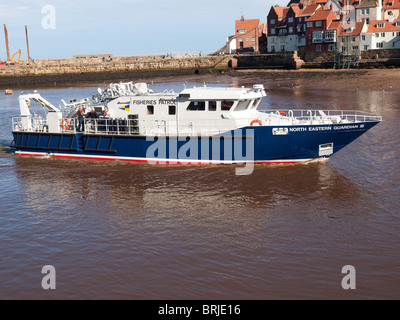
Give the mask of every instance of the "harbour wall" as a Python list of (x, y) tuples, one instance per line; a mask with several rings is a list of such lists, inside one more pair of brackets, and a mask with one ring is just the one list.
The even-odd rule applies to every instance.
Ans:
[(57, 83), (67, 83), (85, 81), (94, 81), (132, 79), (151, 77), (189, 74), (228, 69), (231, 56), (181, 56), (166, 56), (119, 57), (112, 57), (111, 61), (104, 60), (96, 57), (83, 59), (66, 59), (34, 60), (33, 62), (23, 61), (16, 65), (0, 65), (0, 88), (29, 85), (41, 85)]

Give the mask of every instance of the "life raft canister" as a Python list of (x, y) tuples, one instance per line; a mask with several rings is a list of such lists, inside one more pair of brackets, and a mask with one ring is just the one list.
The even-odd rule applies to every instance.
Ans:
[(253, 120), (250, 125), (251, 126), (252, 126), (256, 123), (258, 123), (260, 127), (261, 125), (262, 127), (262, 122), (261, 121), (256, 119), (257, 120)]
[(61, 127), (66, 130), (68, 130), (70, 126), (69, 120), (67, 119), (63, 119), (61, 122)]

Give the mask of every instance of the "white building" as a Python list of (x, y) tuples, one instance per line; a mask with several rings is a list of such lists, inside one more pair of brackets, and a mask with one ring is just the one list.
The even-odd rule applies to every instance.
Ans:
[(367, 32), (361, 34), (361, 41), (360, 45), (362, 50), (379, 49), (400, 49), (400, 19), (393, 21), (379, 20), (370, 22), (370, 24)]

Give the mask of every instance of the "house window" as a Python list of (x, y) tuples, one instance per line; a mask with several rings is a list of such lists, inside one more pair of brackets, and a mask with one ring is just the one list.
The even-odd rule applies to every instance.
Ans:
[(283, 44), (281, 47), (281, 51), (285, 51), (285, 46)]
[(383, 48), (383, 42), (380, 42), (376, 44), (377, 48)]
[(246, 33), (246, 29), (239, 29), (238, 32), (240, 34), (242, 34)]
[(322, 21), (316, 21), (315, 26), (317, 27), (321, 27), (322, 25)]
[(367, 25), (369, 24), (369, 18), (365, 18), (367, 19), (365, 20)]
[(397, 34), (397, 36), (400, 36), (400, 31), (398, 31)]
[(397, 21), (396, 23), (396, 27), (400, 27), (400, 21)]
[(239, 42), (243, 42), (242, 38), (239, 38)]
[(316, 51), (319, 52), (323, 51), (322, 50), (322, 46), (321, 45), (317, 45), (316, 47)]
[(365, 35), (362, 35), (362, 39), (364, 42), (366, 38)]
[(358, 50), (360, 48), (357, 46), (352, 46), (353, 51), (354, 50)]
[(352, 37), (352, 42), (355, 42), (356, 41), (356, 37)]
[(381, 37), (385, 37), (385, 33), (381, 33)]
[(366, 14), (369, 14), (369, 10), (371, 9), (367, 8), (366, 10)]
[(313, 22), (307, 22), (307, 27), (313, 27)]
[(335, 49), (335, 44), (329, 44), (328, 50), (330, 51), (334, 51)]
[(377, 26), (377, 28), (384, 28), (385, 27), (385, 23), (378, 23)]
[(313, 32), (313, 41), (314, 43), (323, 42), (323, 31), (315, 31), (317, 32)]
[(275, 24), (276, 22), (276, 20), (275, 19), (271, 19), (270, 22), (270, 24)]
[(272, 28), (271, 30), (271, 34), (275, 34), (276, 32), (275, 28)]
[(368, 45), (364, 45), (364, 50), (368, 50), (369, 45), (368, 47)]
[(252, 41), (255, 42), (255, 38), (253, 36)]
[(289, 27), (289, 33), (293, 33), (293, 27)]
[(153, 115), (154, 113), (154, 106), (152, 105), (148, 105), (147, 108), (147, 114), (149, 115)]
[(289, 23), (292, 23), (293, 21), (293, 17), (289, 17), (288, 20)]
[(362, 13), (364, 16), (365, 12), (365, 9), (362, 9), (361, 11), (361, 15)]
[(379, 38), (379, 33), (375, 33), (375, 37), (378, 38)]

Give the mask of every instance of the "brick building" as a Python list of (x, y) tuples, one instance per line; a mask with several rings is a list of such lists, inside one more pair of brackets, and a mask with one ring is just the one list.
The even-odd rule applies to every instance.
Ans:
[(267, 34), (266, 25), (262, 23), (260, 19), (246, 19), (242, 16), (240, 20), (235, 20), (235, 35), (228, 38), (227, 43), (227, 53), (231, 54), (234, 53), (249, 53), (253, 52), (257, 53), (260, 52), (262, 53), (266, 51), (266, 38)]

